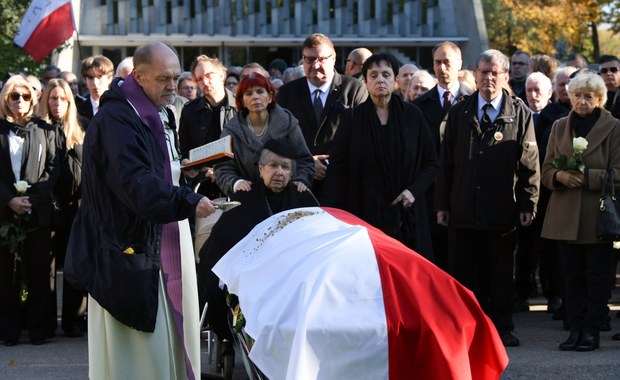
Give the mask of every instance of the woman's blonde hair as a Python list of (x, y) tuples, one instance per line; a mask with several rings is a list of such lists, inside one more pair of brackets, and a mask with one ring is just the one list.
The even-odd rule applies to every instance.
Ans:
[(5, 119), (11, 122), (16, 121), (13, 114), (9, 107), (9, 103), (10, 101), (9, 96), (13, 93), (16, 88), (26, 89), (31, 97), (30, 103), (31, 105), (25, 118), (29, 120), (36, 113), (38, 100), (35, 91), (22, 75), (14, 75), (6, 81), (0, 93), (0, 119)]
[[(77, 115), (77, 111), (73, 94), (69, 85), (64, 79), (51, 79), (46, 86), (42, 95), (40, 109), (40, 117), (49, 124), (53, 124), (55, 121), (61, 123), (66, 139), (66, 145), (68, 149), (73, 148), (75, 144), (82, 144), (84, 139), (84, 132), (78, 121)], [(68, 103), (68, 107), (66, 112), (59, 120), (55, 120), (54, 121), (49, 109), (49, 98), (52, 90), (56, 88), (60, 88), (63, 90)]]
[(601, 103), (597, 106), (603, 108), (607, 100), (607, 88), (604, 81), (599, 74), (589, 70), (582, 70), (576, 74), (574, 78), (570, 79), (568, 86), (568, 94), (576, 92), (593, 92), (595, 96), (601, 98)]

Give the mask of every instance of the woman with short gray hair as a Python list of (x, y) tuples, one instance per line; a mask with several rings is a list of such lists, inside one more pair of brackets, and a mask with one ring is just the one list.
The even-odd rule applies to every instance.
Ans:
[[(542, 231), (542, 237), (558, 241), (558, 248), (564, 276), (567, 319), (570, 331), (568, 339), (559, 345), (560, 350), (592, 351), (598, 348), (600, 327), (605, 323), (608, 312), (607, 300), (610, 296), (609, 277), (612, 242), (598, 239), (596, 228), (599, 211), (599, 199), (607, 172), (611, 171), (615, 183), (620, 183), (620, 131), (620, 121), (614, 118), (603, 108), (606, 100), (606, 88), (602, 79), (595, 72), (583, 71), (569, 81), (568, 88), (572, 109), (569, 115), (556, 121), (552, 129), (542, 170), (542, 183), (552, 191)], [(576, 159), (576, 165), (569, 163), (571, 157)]]

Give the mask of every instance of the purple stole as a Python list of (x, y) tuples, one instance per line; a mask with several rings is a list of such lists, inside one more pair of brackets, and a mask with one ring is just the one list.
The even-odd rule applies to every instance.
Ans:
[[(180, 239), (178, 222), (163, 224), (161, 239), (161, 267), (163, 274), (164, 282), (181, 345), (184, 351), (184, 356), (188, 378), (194, 380), (194, 375), (190, 361), (185, 349), (182, 307), (182, 284)], [(136, 110), (142, 122), (146, 124), (157, 140), (164, 156), (163, 165), (164, 180), (172, 184), (172, 177), (168, 149), (166, 141), (164, 127), (157, 108), (153, 102), (147, 97), (143, 90), (135, 80), (133, 75), (129, 75), (121, 85), (121, 89), (131, 104)]]

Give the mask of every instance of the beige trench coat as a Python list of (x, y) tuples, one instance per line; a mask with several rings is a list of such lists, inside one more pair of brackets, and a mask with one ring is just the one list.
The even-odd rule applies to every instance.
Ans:
[(620, 186), (620, 121), (616, 119), (607, 110), (602, 110), (599, 119), (585, 138), (588, 142), (588, 149), (582, 154), (582, 159), (585, 165), (585, 184), (584, 188), (569, 189), (553, 181), (558, 170), (553, 165), (553, 160), (563, 155), (569, 157), (573, 154), (572, 141), (574, 134), (570, 125), (570, 115), (560, 119), (554, 123), (548, 143), (546, 156), (542, 169), (542, 183), (553, 191), (551, 198), (548, 205), (541, 236), (545, 238), (583, 244), (589, 244), (602, 243), (596, 237), (596, 222), (599, 211), (599, 199), (606, 169), (611, 167), (614, 172), (614, 180), (617, 193)]

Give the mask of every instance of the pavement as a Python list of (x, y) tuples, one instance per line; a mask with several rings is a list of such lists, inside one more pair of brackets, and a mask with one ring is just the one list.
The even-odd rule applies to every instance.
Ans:
[[(530, 299), (531, 308), (529, 312), (514, 313), (515, 330), (513, 334), (521, 340), (521, 347), (507, 348), (510, 362), (501, 380), (551, 380), (555, 379), (586, 380), (599, 380), (620, 379), (620, 341), (612, 341), (611, 336), (620, 330), (620, 319), (615, 316), (620, 307), (620, 288), (615, 289), (610, 305), (611, 313), (612, 331), (601, 333), (601, 348), (592, 352), (558, 351), (558, 345), (567, 338), (568, 333), (562, 329), (562, 322), (551, 320), (551, 314), (546, 312), (545, 300), (540, 298)], [(87, 338), (66, 338), (59, 329), (56, 337), (41, 346), (31, 346), (24, 334), (19, 345), (12, 347), (0, 346), (0, 380), (67, 380), (88, 378), (88, 369)], [(202, 372), (216, 374), (215, 363), (209, 364), (206, 339), (202, 346)], [(233, 380), (244, 380), (248, 378), (244, 369), (240, 355), (237, 355), (233, 376)]]

